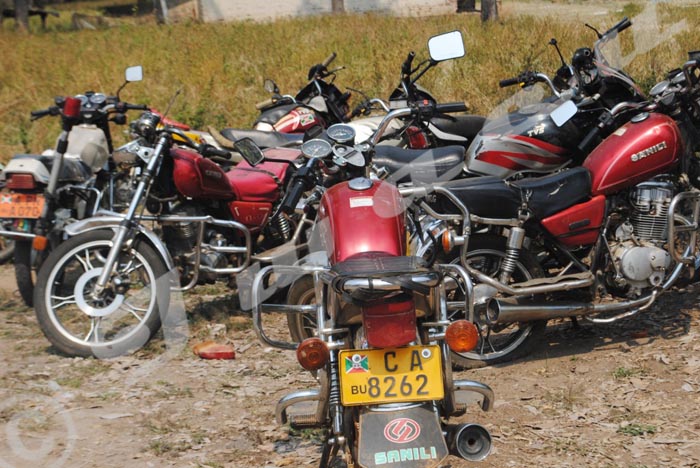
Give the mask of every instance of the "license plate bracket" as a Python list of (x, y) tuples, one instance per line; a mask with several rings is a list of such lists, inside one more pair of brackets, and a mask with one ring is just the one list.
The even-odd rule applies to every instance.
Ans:
[(347, 406), (437, 400), (444, 398), (444, 388), (442, 374), (442, 360), (439, 346), (413, 346), (400, 348), (344, 350), (339, 353), (341, 396), (342, 403)]

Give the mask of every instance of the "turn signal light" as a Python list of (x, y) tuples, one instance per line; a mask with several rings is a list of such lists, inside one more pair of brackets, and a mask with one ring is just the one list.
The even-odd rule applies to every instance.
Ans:
[(317, 337), (314, 337), (306, 339), (299, 344), (296, 351), (298, 361), (303, 368), (309, 371), (314, 371), (324, 367), (330, 358), (330, 352), (324, 341)]
[(7, 176), (6, 187), (12, 190), (32, 190), (36, 188), (36, 183), (34, 178), (32, 174), (12, 174)]
[(426, 134), (419, 128), (414, 126), (409, 126), (406, 131), (409, 141), (409, 148), (414, 149), (426, 149), (430, 147), (430, 143), (428, 139)]
[(48, 244), (48, 238), (43, 236), (37, 236), (33, 238), (32, 244), (32, 248), (37, 251), (43, 251), (47, 248)]
[(476, 327), (473, 323), (466, 320), (457, 320), (449, 325), (446, 331), (445, 340), (450, 349), (455, 352), (467, 352), (473, 350), (477, 345), (479, 339), (479, 335)]

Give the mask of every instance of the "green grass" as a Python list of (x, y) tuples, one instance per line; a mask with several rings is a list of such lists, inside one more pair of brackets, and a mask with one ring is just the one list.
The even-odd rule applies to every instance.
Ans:
[(620, 427), (617, 431), (618, 433), (630, 436), (639, 436), (647, 434), (655, 434), (657, 431), (657, 427), (652, 425), (642, 424), (633, 423), (625, 426)]
[[(567, 58), (578, 47), (591, 46), (595, 35), (580, 22), (568, 23), (545, 17), (504, 17), (498, 23), (482, 24), (477, 15), (452, 15), (421, 18), (399, 18), (377, 15), (321, 16), (282, 20), (274, 23), (243, 22), (204, 24), (192, 22), (160, 27), (141, 19), (114, 20), (115, 27), (91, 31), (69, 31), (69, 12), (63, 11), (60, 19), (49, 18), (49, 31), (21, 35), (7, 25), (0, 30), (0, 47), (4, 51), (0, 64), (0, 161), (7, 161), (13, 153), (42, 150), (53, 145), (60, 128), (57, 120), (49, 118), (30, 123), (29, 111), (51, 106), (54, 96), (96, 90), (111, 93), (121, 84), (125, 67), (137, 64), (144, 65), (145, 81), (128, 85), (121, 98), (163, 109), (178, 89), (184, 91), (172, 107), (171, 116), (200, 128), (208, 125), (249, 127), (257, 114), (253, 104), (268, 97), (262, 86), (264, 77), (274, 78), (283, 92), (294, 93), (304, 84), (308, 67), (323, 60), (333, 50), (339, 55), (334, 65), (347, 67), (338, 73), (337, 83), (341, 89), (352, 87), (385, 99), (398, 82), (400, 65), (410, 50), (416, 51), (419, 58), (426, 58), (426, 41), (433, 34), (458, 29), (464, 33), (467, 57), (439, 65), (419, 81), (441, 101), (467, 100), (473, 112), (486, 114), (516, 90), (497, 88), (498, 80), (515, 75), (528, 67), (551, 74), (559, 67), (557, 55), (547, 42), (555, 36)], [(700, 41), (700, 29), (689, 27), (688, 31), (633, 60), (625, 69), (647, 88), (686, 60), (686, 51), (696, 49)], [(700, 9), (661, 4), (655, 8), (664, 26), (685, 19), (688, 25), (699, 24)], [(598, 19), (596, 24), (601, 30), (618, 21), (623, 14)], [(623, 52), (628, 53), (632, 45), (632, 33), (624, 32)], [(126, 140), (121, 127), (114, 132), (118, 143)], [(625, 11), (639, 10), (629, 5)]]

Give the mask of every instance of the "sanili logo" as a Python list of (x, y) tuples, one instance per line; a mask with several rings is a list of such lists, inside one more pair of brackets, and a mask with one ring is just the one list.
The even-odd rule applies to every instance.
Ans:
[(407, 443), (413, 441), (420, 435), (421, 429), (419, 424), (414, 420), (407, 418), (399, 418), (390, 422), (385, 426), (384, 433), (385, 438), (390, 441), (396, 443)]

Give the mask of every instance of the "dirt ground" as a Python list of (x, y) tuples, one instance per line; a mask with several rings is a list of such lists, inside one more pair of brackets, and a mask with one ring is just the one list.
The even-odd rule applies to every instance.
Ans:
[[(206, 286), (185, 297), (190, 327), (176, 338), (158, 339), (136, 355), (105, 361), (57, 356), (39, 330), (32, 310), (21, 305), (16, 292), (0, 290), (0, 427), (0, 466), (23, 467), (52, 466), (81, 467), (312, 467), (321, 455), (317, 431), (292, 432), (274, 422), (274, 404), (291, 389), (314, 388), (314, 380), (297, 365), (293, 353), (263, 347), (254, 335), (250, 317), (237, 311), (235, 297)], [(650, 313), (609, 326), (553, 324), (532, 357), (507, 365), (457, 373), (456, 377), (480, 380), (494, 388), (497, 398), (493, 412), (482, 413), (476, 404), (458, 422), (480, 422), (493, 433), (493, 453), (480, 467), (554, 466), (559, 467), (700, 467), (700, 315), (696, 290), (670, 293)], [(235, 344), (236, 360), (206, 361), (194, 356), (189, 347), (210, 337)], [(0, 267), (4, 287), (11, 283), (11, 265)], [(444, 466), (463, 467), (469, 464), (450, 456)], [(268, 325), (282, 333), (286, 327), (279, 317)]]

